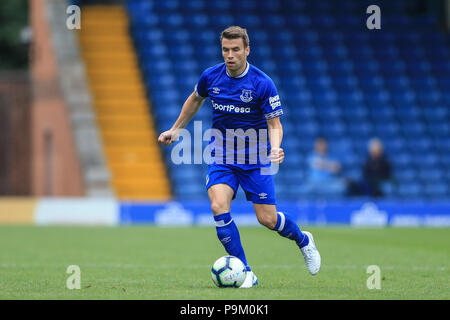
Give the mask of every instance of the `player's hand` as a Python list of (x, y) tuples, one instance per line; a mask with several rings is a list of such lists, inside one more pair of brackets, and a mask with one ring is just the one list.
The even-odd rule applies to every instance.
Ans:
[(276, 163), (281, 164), (284, 160), (285, 155), (284, 154), (284, 150), (281, 148), (277, 148), (279, 149), (271, 149), (271, 154), (270, 152), (269, 158), (270, 158), (272, 163)]
[(158, 142), (164, 145), (169, 145), (178, 140), (179, 137), (177, 133), (173, 130), (167, 130), (169, 131), (162, 132), (158, 138)]

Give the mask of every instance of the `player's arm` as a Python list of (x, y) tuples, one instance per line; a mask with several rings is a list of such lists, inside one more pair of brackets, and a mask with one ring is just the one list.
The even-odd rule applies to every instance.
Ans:
[(282, 163), (284, 159), (284, 152), (281, 147), (281, 143), (283, 138), (283, 128), (279, 117), (275, 117), (267, 120), (268, 128), (269, 139), (271, 147), (271, 152), (269, 158), (271, 158), (271, 162), (278, 163)]
[(187, 99), (183, 105), (182, 109), (179, 116), (172, 127), (172, 128), (160, 134), (158, 142), (165, 145), (169, 145), (178, 140), (179, 133), (179, 129), (185, 128), (186, 126), (198, 111), (202, 105), (205, 99), (193, 92)]

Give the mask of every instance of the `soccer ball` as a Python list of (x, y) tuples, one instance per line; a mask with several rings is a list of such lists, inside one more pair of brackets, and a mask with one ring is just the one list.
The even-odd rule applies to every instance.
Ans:
[(246, 268), (242, 261), (238, 258), (234, 256), (223, 256), (217, 260), (213, 265), (211, 270), (211, 274), (213, 282), (219, 287), (240, 287), (243, 283), (246, 277)]

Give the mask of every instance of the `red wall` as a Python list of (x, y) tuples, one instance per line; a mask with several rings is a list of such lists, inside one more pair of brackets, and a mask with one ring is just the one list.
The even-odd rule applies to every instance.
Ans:
[(30, 0), (30, 19), (33, 32), (33, 40), (31, 56), (31, 72), (32, 92), (31, 115), (31, 143), (32, 147), (31, 180), (31, 193), (36, 196), (84, 196), (84, 188), (82, 180), (82, 172), (75, 145), (68, 112), (61, 94), (58, 80), (56, 56), (52, 46), (49, 28), (45, 13), (45, 1), (39, 0)]

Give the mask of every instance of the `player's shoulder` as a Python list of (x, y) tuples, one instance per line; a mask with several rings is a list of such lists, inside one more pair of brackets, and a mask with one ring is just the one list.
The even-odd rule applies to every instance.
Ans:
[(274, 84), (273, 80), (263, 71), (257, 67), (251, 64), (250, 63), (250, 68), (249, 70), (250, 74), (255, 82), (260, 86), (273, 86)]
[(251, 64), (249, 72), (251, 72), (250, 75), (252, 79), (252, 81), (255, 87), (261, 92), (263, 92), (267, 90), (270, 91), (276, 90), (276, 86), (271, 77), (268, 76), (265, 72)]
[(218, 74), (224, 71), (225, 65), (224, 61), (223, 63), (220, 63), (208, 68), (203, 71), (203, 75), (205, 76), (209, 76)]

